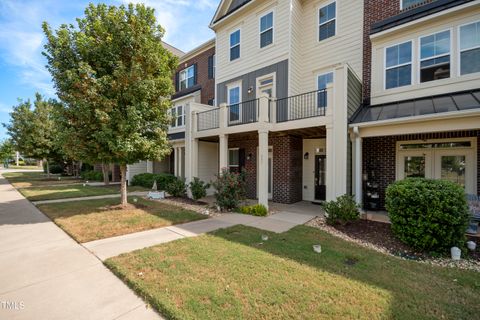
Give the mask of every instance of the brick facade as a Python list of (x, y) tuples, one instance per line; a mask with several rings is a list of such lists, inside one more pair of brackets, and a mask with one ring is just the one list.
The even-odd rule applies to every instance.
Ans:
[[(445, 132), (422, 134), (412, 134), (392, 136), (374, 137), (363, 139), (363, 150), (362, 154), (363, 160), (363, 174), (369, 174), (369, 180), (379, 184), (380, 204), (381, 209), (384, 209), (385, 199), (385, 191), (388, 185), (395, 181), (396, 171), (396, 145), (397, 141), (433, 139), (441, 139), (467, 137), (477, 137), (477, 192), (480, 196), (480, 130), (471, 130), (469, 131)], [(371, 177), (372, 170), (374, 173), (374, 177)]]
[[(208, 104), (209, 100), (215, 99), (215, 79), (208, 79), (208, 61), (209, 57), (215, 54), (215, 47), (213, 47), (193, 57), (186, 61), (182, 61), (179, 65), (176, 72), (179, 72), (184, 69), (196, 63), (197, 63), (197, 83), (201, 88), (201, 104)], [(177, 94), (182, 92), (180, 90)]]
[[(301, 138), (289, 135), (285, 136), (274, 136), (269, 137), (269, 146), (272, 146), (273, 156), (273, 188), (272, 201), (279, 203), (294, 203), (302, 200), (302, 158), (303, 142)], [(247, 197), (253, 199), (257, 198), (257, 156), (258, 138), (253, 138), (238, 140), (230, 138), (229, 143), (229, 148), (241, 148), (245, 150), (246, 189)]]

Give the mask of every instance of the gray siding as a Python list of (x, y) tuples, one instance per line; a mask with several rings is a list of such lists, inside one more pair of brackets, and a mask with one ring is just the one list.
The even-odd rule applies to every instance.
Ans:
[[(275, 72), (276, 74), (276, 94), (277, 98), (282, 98), (287, 97), (288, 93), (288, 59), (280, 62), (254, 71), (231, 79), (227, 81), (217, 84), (217, 103), (227, 103), (227, 85), (232, 82), (242, 80), (242, 101), (247, 101), (256, 99), (256, 78)], [(253, 92), (248, 95), (248, 88), (253, 87)]]
[(361, 82), (357, 80), (357, 79), (350, 69), (348, 71), (348, 97), (347, 101), (348, 113), (348, 117), (349, 119), (360, 106), (362, 101), (362, 86)]

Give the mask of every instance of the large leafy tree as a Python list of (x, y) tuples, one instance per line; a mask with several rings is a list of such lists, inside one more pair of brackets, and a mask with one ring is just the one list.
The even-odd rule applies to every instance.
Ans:
[(36, 93), (35, 100), (32, 107), (30, 100), (24, 101), (19, 101), (19, 104), (13, 107), (13, 111), (10, 114), (10, 122), (4, 125), (7, 129), (12, 141), (15, 146), (23, 155), (37, 159), (42, 159), (46, 161), (47, 167), (47, 173), (50, 177), (49, 162), (50, 159), (58, 157), (58, 152), (55, 141), (57, 134), (57, 127), (54, 120), (53, 111), (56, 101), (52, 99), (46, 100), (38, 93)]
[(154, 10), (141, 4), (116, 7), (102, 4), (96, 5), (90, 4), (85, 11), (85, 17), (76, 19), (76, 24), (62, 25), (54, 32), (46, 22), (42, 26), (47, 38), (44, 54), (59, 97), (63, 103), (59, 113), (61, 120), (63, 138), (82, 160), (89, 161), (93, 157), (104, 163), (119, 163), (121, 173), (121, 205), (127, 205), (126, 165), (145, 159), (161, 159), (171, 151), (167, 138), (167, 130), (169, 122), (168, 110), (170, 106), (169, 98), (173, 91), (172, 77), (178, 60), (162, 46), (161, 41), (165, 30), (155, 21)]

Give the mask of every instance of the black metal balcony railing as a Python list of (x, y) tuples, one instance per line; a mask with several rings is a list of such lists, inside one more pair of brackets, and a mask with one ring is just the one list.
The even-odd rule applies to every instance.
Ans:
[(324, 116), (327, 104), (327, 93), (326, 89), (323, 89), (279, 99), (276, 100), (276, 122), (283, 122), (319, 116)]
[(252, 100), (246, 101), (240, 103), (227, 106), (227, 112), (228, 126), (240, 125), (242, 124), (253, 123), (258, 121), (258, 113), (259, 99)]
[(219, 128), (219, 108), (209, 110), (197, 113), (197, 130), (200, 131), (206, 130), (215, 129)]

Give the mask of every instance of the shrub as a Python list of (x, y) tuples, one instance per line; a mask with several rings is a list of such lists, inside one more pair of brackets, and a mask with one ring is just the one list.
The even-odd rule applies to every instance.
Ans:
[(392, 225), (392, 231), (400, 240), (416, 249), (434, 252), (442, 252), (453, 246), (458, 246), (462, 247), (465, 239), (465, 232), (469, 217), (465, 195), (463, 188), (453, 182), (442, 180), (434, 180), (418, 178), (410, 178), (391, 184), (386, 191), (386, 205)]
[(215, 197), (217, 206), (221, 209), (227, 209), (227, 210), (236, 208), (239, 204), (239, 201), (245, 198), (245, 191), (244, 172), (238, 173), (228, 171), (228, 169), (222, 169), (222, 172), (218, 175), (216, 180), (212, 184), (215, 189)]
[(152, 188), (155, 180), (157, 182), (157, 190), (166, 190), (166, 185), (172, 182), (177, 178), (174, 175), (165, 173), (158, 174), (148, 173), (141, 173), (143, 174), (138, 174), (134, 176), (131, 182), (132, 186), (141, 186), (147, 188)]
[(358, 220), (360, 215), (359, 208), (353, 197), (349, 195), (345, 194), (346, 195), (338, 196), (336, 200), (332, 201), (325, 202), (322, 206), (325, 211), (326, 222), (331, 225), (336, 224), (342, 224), (342, 225)]
[(176, 178), (175, 179), (166, 185), (165, 190), (167, 193), (174, 197), (184, 197), (186, 196), (187, 186), (185, 183), (184, 179)]
[(92, 181), (103, 181), (103, 173), (99, 171), (95, 171), (91, 170), (92, 171), (87, 171), (81, 172), (81, 177), (83, 180)]
[(210, 186), (210, 184), (204, 182), (197, 177), (193, 177), (193, 181), (191, 181), (189, 185), (193, 200), (197, 200), (203, 198), (207, 195), (207, 190)]
[(247, 214), (255, 216), (267, 216), (268, 212), (267, 208), (264, 205), (260, 204), (255, 204), (257, 205), (244, 206), (240, 208), (240, 212), (244, 214)]
[[(62, 165), (58, 163), (49, 163), (49, 170), (51, 174), (62, 174), (64, 170)], [(47, 173), (47, 166), (45, 160), (43, 163), (43, 169), (44, 173)]]

